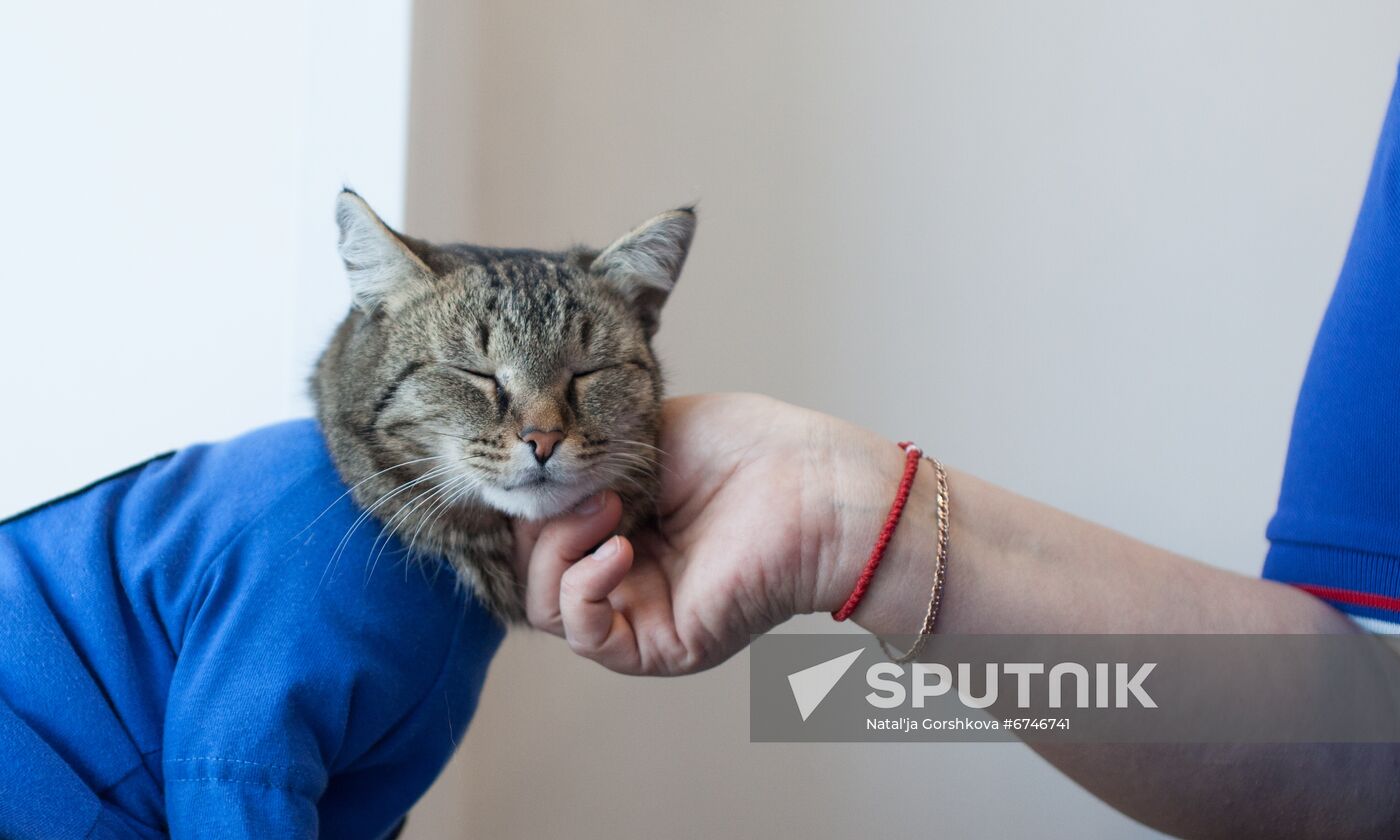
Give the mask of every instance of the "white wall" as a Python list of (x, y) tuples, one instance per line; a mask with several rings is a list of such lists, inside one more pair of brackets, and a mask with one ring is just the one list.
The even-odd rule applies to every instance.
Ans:
[(342, 182), (355, 184), (392, 220), (401, 219), (408, 98), (409, 1), (257, 0), (235, 4), (145, 2), (6, 4), (0, 14), (0, 239), (5, 248), (0, 326), (0, 431), (0, 515), (18, 510), (151, 455), (194, 441), (216, 439), (309, 411), (304, 384), (311, 362), (349, 301), (335, 250), (334, 197)]
[[(1246, 573), (1257, 573), (1281, 470), (1292, 405), (1314, 331), (1344, 252), (1400, 51), (1400, 7), (1388, 2), (995, 2), (549, 3), (419, 0), (414, 66), (450, 68), (458, 84), (420, 77), (414, 110), (408, 218), (421, 231), (501, 244), (602, 243), (654, 211), (699, 198), (701, 230), (659, 337), (677, 391), (753, 388), (848, 417), (895, 438), (915, 438), (950, 463), (1159, 544)], [(1150, 835), (1080, 791), (1019, 745), (749, 745), (745, 657), (692, 679), (636, 680), (608, 675), (547, 638), (520, 632), (507, 640), (457, 762), (415, 817), (413, 837), (781, 837), (890, 836), (1109, 838)], [(831, 622), (813, 617), (798, 626), (826, 630)]]

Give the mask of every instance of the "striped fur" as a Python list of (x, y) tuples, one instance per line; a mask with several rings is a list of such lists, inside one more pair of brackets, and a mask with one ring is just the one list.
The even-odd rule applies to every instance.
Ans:
[[(661, 305), (681, 272), (696, 219), (691, 209), (665, 212), (600, 253), (578, 248), (564, 252), (431, 244), (395, 233), (355, 194), (346, 190), (337, 205), (342, 251), (355, 303), (318, 363), (311, 384), (320, 423), (337, 467), (359, 505), (401, 538), (416, 555), (445, 558), (487, 606), (506, 621), (523, 621), (523, 587), (513, 574), (510, 517), (537, 519), (558, 514), (600, 489), (615, 489), (624, 500), (627, 529), (653, 515), (657, 476), (656, 448), (664, 378), (650, 343)], [(543, 465), (520, 435), (530, 429), (562, 432), (563, 440)]]

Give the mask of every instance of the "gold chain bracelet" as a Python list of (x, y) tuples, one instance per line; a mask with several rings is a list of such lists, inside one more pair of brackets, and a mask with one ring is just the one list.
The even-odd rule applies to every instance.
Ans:
[(886, 656), (893, 662), (902, 664), (914, 660), (921, 652), (933, 632), (939, 610), (946, 570), (950, 523), (950, 504), (946, 472), (944, 467), (937, 459), (928, 458), (935, 470), (937, 489), (937, 528), (935, 572), (928, 606), (918, 638), (907, 652), (898, 655), (884, 639), (877, 636), (877, 640)]

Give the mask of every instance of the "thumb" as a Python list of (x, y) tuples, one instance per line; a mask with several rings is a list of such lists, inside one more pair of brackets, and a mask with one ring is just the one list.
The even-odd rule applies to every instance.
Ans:
[(586, 555), (613, 533), (621, 518), (622, 510), (621, 500), (615, 492), (605, 491), (587, 499), (568, 513), (547, 522), (534, 535), (517, 530), (517, 571), (526, 586), (526, 613), (531, 624), (540, 629), (562, 635), (563, 628), (559, 616), (559, 588), (562, 577), (571, 564)]

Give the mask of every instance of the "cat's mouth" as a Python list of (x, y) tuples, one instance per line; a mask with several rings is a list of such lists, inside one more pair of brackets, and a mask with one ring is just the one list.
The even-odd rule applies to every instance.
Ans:
[(520, 478), (509, 484), (483, 485), (480, 491), (484, 502), (507, 515), (533, 520), (543, 519), (564, 512), (580, 501), (591, 491), (591, 484), (573, 479), (566, 479), (540, 471)]
[(514, 490), (531, 488), (558, 483), (546, 474), (540, 473), (521, 480), (504, 488), (506, 490)]

